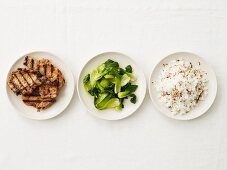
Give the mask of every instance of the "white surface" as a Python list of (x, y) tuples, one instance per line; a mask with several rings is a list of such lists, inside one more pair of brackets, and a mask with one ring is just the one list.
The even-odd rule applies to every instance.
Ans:
[[(115, 52), (104, 52), (106, 53), (99, 54), (89, 60), (82, 69), (78, 78), (77, 88), (79, 97), (87, 109), (91, 113), (96, 116), (103, 119), (108, 120), (117, 120), (125, 118), (129, 116), (135, 112), (141, 105), (145, 97), (146, 93), (146, 79), (144, 74), (143, 71), (132, 59), (125, 55), (121, 53)], [(108, 60), (108, 59), (112, 59), (114, 61), (118, 62), (121, 68), (125, 68), (127, 65), (131, 65), (133, 69), (133, 73), (137, 78), (137, 80), (132, 83), (138, 85), (138, 87), (135, 93), (137, 97), (137, 101), (134, 105), (130, 101), (130, 97), (128, 100), (124, 100), (124, 106), (125, 106), (121, 111), (117, 111), (114, 109), (97, 110), (94, 105), (94, 97), (88, 95), (88, 93), (84, 90), (83, 81), (84, 77), (88, 74), (90, 74), (93, 69), (97, 67), (101, 64)]]
[[(217, 83), (216, 76), (212, 68), (200, 57), (195, 54), (186, 52), (176, 52), (178, 53), (171, 54), (164, 58), (157, 64), (152, 72), (152, 73), (149, 80), (149, 87), (148, 85), (150, 95), (153, 103), (160, 112), (169, 117), (174, 119), (181, 120), (188, 120), (196, 118), (200, 116), (206, 112), (211, 106), (213, 103), (216, 96), (217, 90)], [(201, 68), (201, 70), (205, 71), (207, 74), (207, 78), (208, 82), (207, 86), (208, 90), (208, 94), (206, 97), (204, 101), (199, 101), (198, 106), (194, 108), (188, 113), (183, 115), (179, 114), (175, 114), (168, 109), (165, 104), (163, 104), (160, 100), (159, 95), (155, 87), (153, 82), (157, 81), (160, 76), (161, 72), (163, 68), (163, 64), (167, 64), (173, 60), (178, 60), (176, 59), (180, 59), (191, 62), (193, 66)]]
[[(28, 106), (23, 103), (21, 95), (20, 96), (16, 96), (7, 85), (6, 89), (9, 100), (18, 112), (22, 115), (26, 117), (31, 119), (42, 120), (53, 118), (61, 113), (66, 109), (70, 102), (73, 96), (75, 86), (74, 79), (73, 75), (71, 71), (64, 63), (61, 59), (53, 54), (47, 52), (37, 51), (36, 52), (32, 52), (28, 54), (26, 54), (19, 58), (12, 66), (8, 73), (9, 76), (11, 73), (19, 68), (26, 68), (23, 64), (24, 60), (26, 56), (30, 56), (34, 59), (43, 59), (43, 58), (47, 59), (62, 72), (63, 75), (65, 80), (65, 84), (64, 85), (60, 91), (55, 103), (50, 107), (48, 109), (37, 112), (37, 111), (34, 107)], [(8, 75), (7, 78), (9, 77)]]
[[(1, 70), (0, 81), (0, 169), (7, 170), (99, 170), (213, 170), (227, 170), (227, 115), (226, 111), (227, 95), (226, 85), (227, 77), (227, 0), (112, 0), (108, 1), (104, 0), (91, 1), (85, 0), (52, 1), (48, 0), (0, 0), (0, 43)], [(218, 94), (213, 106), (206, 114), (192, 121), (176, 121), (160, 114), (154, 107), (147, 92), (145, 101), (137, 112), (128, 118), (120, 121), (107, 121), (96, 118), (87, 113), (86, 108), (80, 103), (76, 92), (70, 106), (56, 118), (45, 121), (35, 121), (21, 117), (11, 105), (7, 98), (5, 87), (6, 76), (10, 67), (18, 57), (26, 53), (38, 50), (50, 51), (63, 59), (76, 76), (87, 60), (93, 56), (105, 51), (119, 51), (131, 57), (143, 67), (147, 80), (153, 68), (163, 56), (179, 51), (190, 51), (204, 58), (216, 72), (218, 83)]]

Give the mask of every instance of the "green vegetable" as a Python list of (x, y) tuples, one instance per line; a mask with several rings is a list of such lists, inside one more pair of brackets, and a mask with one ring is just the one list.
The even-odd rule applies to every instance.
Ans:
[(130, 73), (126, 73), (128, 77), (129, 75), (130, 79), (132, 82), (137, 80), (136, 76), (134, 74)]
[(119, 93), (121, 89), (121, 78), (117, 77), (115, 77), (114, 85), (115, 83), (114, 91), (115, 93)]
[(129, 65), (125, 67), (126, 72), (131, 73), (132, 73), (132, 69), (131, 65)]
[(105, 75), (104, 77), (107, 79), (113, 79), (115, 77), (112, 75)]
[[(105, 96), (104, 98), (101, 94), (97, 99), (97, 104), (95, 100), (95, 106), (96, 108), (101, 110), (105, 108), (106, 103), (112, 98), (112, 95), (111, 94), (107, 94), (106, 98)], [(103, 99), (100, 99), (101, 98)]]
[(99, 94), (97, 98), (95, 98), (94, 104), (97, 105), (98, 104), (106, 98), (109, 94), (107, 93), (102, 93), (104, 94)]
[(90, 78), (90, 74), (89, 74), (85, 76), (83, 80), (84, 87), (87, 92), (90, 90), (91, 90)]
[(137, 96), (135, 94), (131, 94), (130, 97), (131, 97), (130, 102), (134, 104), (135, 104), (137, 100)]
[(124, 98), (120, 99), (119, 98), (120, 104), (120, 105), (116, 107), (114, 108), (119, 111), (123, 109), (124, 107), (124, 103), (123, 105)]
[(124, 74), (121, 79), (121, 87), (122, 87), (129, 83), (131, 79), (127, 74)]
[(97, 97), (99, 94), (99, 89), (95, 88), (91, 88), (88, 92), (91, 96)]
[(107, 88), (111, 85), (110, 81), (109, 81), (106, 79), (102, 79), (100, 83), (101, 86), (105, 88)]
[(100, 110), (106, 109), (109, 108), (114, 108), (118, 109), (118, 108), (120, 104), (120, 102), (118, 98), (112, 98), (107, 101), (101, 103), (103, 104), (96, 105), (98, 106), (96, 108)]
[(124, 100), (130, 97), (130, 101), (135, 104), (137, 99), (136, 95), (134, 93), (136, 90), (138, 86), (136, 85), (130, 84), (135, 81), (136, 81), (136, 77), (133, 73), (133, 69), (132, 69), (131, 65), (126, 66), (125, 69), (119, 67), (119, 63), (110, 59), (108, 59), (108, 60), (92, 70), (91, 73), (86, 75), (83, 80), (84, 89), (92, 96), (94, 96), (94, 104), (97, 109), (101, 110), (111, 108), (113, 108), (117, 110), (122, 110), (124, 107)]
[(99, 93), (104, 93), (105, 91), (103, 86), (97, 81), (96, 84), (96, 88), (101, 92)]
[(134, 93), (136, 90), (138, 86), (136, 85), (131, 85), (130, 83), (126, 85), (128, 86), (124, 88), (126, 89), (125, 90), (121, 92), (118, 93), (118, 97), (120, 98), (124, 98)]

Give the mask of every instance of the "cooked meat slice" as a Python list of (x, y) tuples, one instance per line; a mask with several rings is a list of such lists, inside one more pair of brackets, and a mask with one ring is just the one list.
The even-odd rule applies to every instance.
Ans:
[(22, 99), (23, 101), (26, 105), (35, 107), (38, 111), (45, 109), (52, 105), (56, 100), (55, 100), (58, 94), (60, 89), (65, 83), (64, 77), (59, 69), (51, 64), (49, 60), (45, 59), (38, 60), (34, 60), (32, 57), (26, 56), (23, 64), (28, 68), (20, 68), (17, 70), (11, 73), (10, 77), (9, 75), (8, 85), (13, 92), (17, 95), (22, 95)]
[(53, 70), (51, 78), (50, 77), (51, 82), (57, 82), (55, 81), (59, 82), (56, 84), (58, 84), (58, 88), (61, 88), (65, 83), (64, 77), (63, 76), (61, 72), (58, 68), (54, 67)]
[(52, 69), (53, 65), (51, 64), (47, 64), (46, 67), (46, 74), (47, 78), (51, 78), (52, 74)]
[(39, 91), (39, 87), (35, 88), (30, 96), (40, 96)]
[(15, 75), (20, 82), (23, 86), (24, 87), (25, 87), (29, 86), (27, 82), (24, 78), (19, 70), (15, 72)]
[(45, 75), (45, 65), (39, 65), (39, 71), (41, 75)]
[(41, 96), (41, 98), (51, 98), (53, 99), (57, 97), (58, 93), (58, 87), (53, 85), (43, 85), (39, 87), (39, 92)]
[(58, 87), (61, 88), (65, 83), (65, 81), (63, 76), (61, 72), (59, 70), (58, 74), (59, 72), (58, 77), (59, 84)]
[(42, 59), (40, 60), (39, 61), (39, 71), (41, 75), (46, 75), (46, 67), (49, 62), (50, 61), (46, 59)]
[[(31, 72), (28, 73), (29, 75), (35, 83), (37, 85), (41, 85), (42, 83), (40, 80), (39, 76), (36, 75), (39, 73), (35, 74)], [(38, 78), (37, 79), (37, 77), (38, 77)]]
[(14, 71), (11, 75), (11, 76), (8, 83), (9, 87), (16, 93), (16, 95), (26, 94), (30, 92), (28, 91), (27, 90), (21, 83), (18, 79), (15, 74), (15, 73)]
[(38, 102), (47, 101), (51, 101), (54, 99), (49, 98), (45, 98), (45, 99), (40, 96), (30, 96), (22, 95), (22, 100), (25, 102)]
[(49, 63), (49, 60), (45, 59), (38, 60), (34, 60), (32, 57), (28, 56), (26, 56), (23, 64), (28, 67), (29, 70), (32, 70), (38, 72), (39, 70), (40, 74), (45, 75), (45, 73), (46, 75), (45, 70), (47, 63)]
[(21, 74), (22, 74), (25, 80), (26, 80), (30, 87), (32, 87), (32, 88), (36, 86), (36, 85), (30, 76), (29, 77), (28, 71), (24, 70), (21, 70)]
[(12, 82), (15, 86), (17, 89), (22, 90), (24, 89), (23, 85), (22, 85), (16, 76), (15, 73), (12, 73)]
[(36, 108), (39, 113), (40, 111), (46, 109), (52, 105), (55, 101), (52, 101), (48, 102), (50, 101), (38, 102), (34, 102), (24, 101), (24, 102), (27, 106), (31, 106)]
[(40, 110), (43, 110), (47, 108), (55, 102), (55, 99), (49, 99), (51, 98), (43, 99), (40, 97), (42, 96), (22, 96), (23, 101), (26, 105), (35, 107), (39, 113)]
[(48, 85), (43, 85), (39, 87), (39, 92), (42, 98), (50, 98), (51, 95), (50, 94), (49, 90)]
[(50, 86), (49, 89), (51, 99), (52, 98), (56, 98), (58, 94), (59, 91), (58, 90), (57, 86)]
[(28, 70), (24, 69), (19, 69), (16, 71), (12, 72), (9, 78), (9, 80), (8, 84), (10, 88), (14, 92), (18, 95), (23, 94), (31, 94), (33, 90), (34, 89), (38, 86), (41, 85), (41, 81), (39, 79), (38, 80), (36, 75)]
[(43, 101), (45, 102), (41, 102), (36, 106), (37, 110), (38, 111), (46, 109), (52, 105), (55, 101), (47, 102)]
[(34, 71), (38, 72), (39, 70), (39, 60), (34, 60), (33, 69)]
[(15, 72), (15, 75), (19, 81), (26, 90), (25, 92), (24, 90), (24, 95), (25, 93), (28, 94), (32, 93), (32, 89), (29, 85), (27, 81), (26, 81), (22, 75), (19, 70)]
[(58, 80), (58, 76), (59, 72), (58, 74), (59, 70), (55, 67), (53, 67), (52, 71), (52, 75), (50, 79), (52, 83), (53, 82), (55, 81)]
[(8, 84), (11, 90), (17, 95), (21, 94), (20, 93), (20, 90), (15, 87), (13, 83), (9, 82), (8, 83)]
[(37, 108), (37, 105), (41, 102), (35, 102), (23, 101), (27, 106), (32, 106), (36, 108)]
[(34, 63), (34, 59), (29, 56), (26, 56), (24, 61), (23, 64), (28, 67), (28, 68), (33, 70)]
[(19, 95), (21, 92), (21, 90), (17, 88), (18, 87), (14, 84), (13, 79), (14, 79), (13, 75), (10, 75), (9, 77), (8, 84), (11, 90), (17, 95)]

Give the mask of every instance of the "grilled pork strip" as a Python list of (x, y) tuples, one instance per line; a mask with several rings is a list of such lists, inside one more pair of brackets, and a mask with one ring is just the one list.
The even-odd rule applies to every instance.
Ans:
[(31, 57), (27, 56), (26, 55), (24, 62), (22, 63), (30, 69), (33, 69), (34, 61)]
[(56, 100), (56, 98), (60, 89), (65, 83), (64, 77), (63, 76), (60, 70), (52, 65), (49, 60), (45, 59), (38, 60), (34, 60), (32, 57), (26, 56), (24, 61), (23, 63), (27, 68), (22, 69), (21, 67), (17, 70), (11, 73), (9, 77), (8, 84), (11, 90), (17, 95), (22, 95), (22, 99), (23, 101), (26, 105), (35, 107), (38, 111), (45, 109), (52, 105)]
[(9, 76), (8, 84), (11, 90), (17, 95), (21, 94), (20, 93), (20, 89), (17, 88), (13, 81), (14, 78), (12, 74)]
[(39, 92), (41, 96), (41, 98), (51, 98), (53, 99), (57, 97), (58, 93), (58, 87), (53, 85), (44, 85), (39, 87)]
[(47, 78), (51, 78), (52, 74), (52, 69), (53, 65), (51, 64), (47, 64), (46, 67), (46, 74)]
[(39, 113), (40, 111), (45, 109), (51, 106), (55, 101), (48, 102), (50, 101), (36, 102), (24, 101), (24, 102), (27, 106), (31, 106), (36, 108)]
[(50, 101), (52, 102), (42, 102), (37, 105), (37, 109), (38, 111), (43, 110), (51, 106), (55, 101)]
[(23, 95), (22, 98), (23, 101), (26, 102), (39, 102), (46, 101), (50, 101), (50, 102), (54, 100), (51, 98), (43, 98), (40, 96), (31, 96)]

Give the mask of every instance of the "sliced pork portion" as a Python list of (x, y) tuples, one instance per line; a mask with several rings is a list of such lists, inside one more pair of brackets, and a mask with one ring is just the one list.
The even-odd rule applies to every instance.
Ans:
[(61, 72), (58, 68), (51, 64), (49, 60), (45, 59), (35, 60), (31, 57), (30, 56), (26, 56), (24, 61), (23, 64), (29, 69), (34, 71), (39, 72), (40, 76), (46, 76), (47, 79), (52, 82), (57, 82), (58, 84), (58, 88), (60, 88), (65, 84), (65, 80)]
[(53, 104), (56, 100), (55, 99), (47, 98), (46, 99), (41, 97), (41, 96), (32, 95), (28, 96), (25, 95), (25, 97), (23, 94), (22, 99), (23, 101), (26, 105), (35, 107), (36, 108), (38, 112), (47, 108)]
[(44, 77), (38, 77), (36, 72), (32, 72), (26, 69), (19, 69), (17, 70), (12, 72), (9, 77), (8, 84), (10, 88), (16, 95), (20, 95), (23, 94), (23, 95), (27, 94), (31, 94), (35, 88), (39, 86), (42, 82), (44, 79)]
[(26, 68), (19, 68), (15, 71), (14, 71), (9, 75), (8, 84), (9, 88), (17, 95), (22, 95), (22, 99), (25, 104), (29, 106), (35, 107), (38, 111), (44, 110), (50, 106), (55, 102), (60, 90), (64, 85), (65, 84), (65, 80), (61, 71), (50, 62), (49, 60), (45, 59), (35, 60), (31, 57), (30, 56), (26, 56), (23, 63)]

